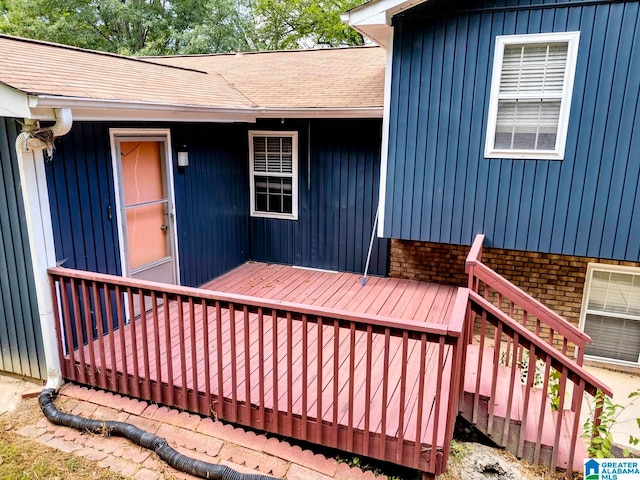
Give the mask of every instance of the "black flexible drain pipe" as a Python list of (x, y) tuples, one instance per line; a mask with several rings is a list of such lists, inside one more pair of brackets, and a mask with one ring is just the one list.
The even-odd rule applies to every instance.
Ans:
[(48, 420), (55, 424), (74, 428), (81, 431), (87, 431), (97, 434), (118, 436), (125, 437), (137, 444), (153, 451), (166, 463), (178, 470), (202, 478), (216, 480), (274, 480), (273, 477), (256, 474), (242, 474), (228, 467), (193, 459), (178, 452), (167, 444), (166, 440), (127, 423), (116, 421), (102, 421), (84, 418), (77, 415), (61, 412), (54, 406), (53, 399), (56, 393), (54, 388), (46, 388), (39, 394), (39, 402), (41, 410)]

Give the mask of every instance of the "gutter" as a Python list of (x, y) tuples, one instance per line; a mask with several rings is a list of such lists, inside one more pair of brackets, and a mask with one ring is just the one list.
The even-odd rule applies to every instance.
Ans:
[(382, 118), (383, 106), (347, 107), (324, 107), (312, 108), (306, 107), (278, 108), (255, 106), (217, 107), (177, 104), (154, 104), (137, 101), (130, 101), (71, 97), (51, 95), (29, 96), (28, 104), (34, 116), (43, 119), (51, 119), (50, 109), (73, 109), (74, 119), (78, 121), (125, 120), (210, 121), (255, 123), (258, 118)]
[(56, 122), (52, 127), (39, 128), (39, 120), (27, 119), (22, 132), (18, 136), (15, 143), (21, 187), (23, 198), (28, 236), (34, 279), (47, 373), (47, 388), (59, 389), (63, 382), (57, 341), (58, 319), (54, 316), (53, 299), (47, 269), (56, 265), (56, 259), (46, 177), (44, 170), (44, 150), (52, 151), (54, 138), (64, 135), (70, 131), (73, 121), (70, 109), (55, 109)]

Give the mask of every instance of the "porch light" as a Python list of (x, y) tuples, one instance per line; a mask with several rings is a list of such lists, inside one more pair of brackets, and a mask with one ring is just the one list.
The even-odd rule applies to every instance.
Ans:
[(181, 167), (188, 167), (189, 165), (189, 160), (188, 153), (186, 145), (181, 145), (177, 147), (178, 152), (177, 154), (178, 166)]

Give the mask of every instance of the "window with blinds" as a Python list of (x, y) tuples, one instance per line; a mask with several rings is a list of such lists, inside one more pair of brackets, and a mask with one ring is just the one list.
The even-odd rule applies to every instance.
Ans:
[(593, 343), (585, 348), (585, 354), (594, 357), (636, 364), (640, 364), (640, 268), (628, 267), (613, 267), (608, 265), (590, 264), (587, 273), (583, 305), (582, 318), (583, 330), (592, 338)]
[(251, 179), (251, 215), (276, 218), (297, 219), (297, 132), (249, 132)]
[(578, 33), (497, 36), (489, 113), (487, 140), (485, 153), (488, 158), (539, 158), (559, 159), (563, 157), (577, 52)]

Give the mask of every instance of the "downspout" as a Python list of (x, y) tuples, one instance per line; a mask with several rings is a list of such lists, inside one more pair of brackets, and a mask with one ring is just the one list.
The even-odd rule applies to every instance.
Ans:
[(26, 119), (22, 132), (16, 139), (15, 147), (17, 155), (21, 189), (23, 197), (36, 294), (47, 373), (47, 388), (57, 389), (63, 384), (56, 332), (56, 321), (53, 306), (53, 299), (48, 277), (47, 268), (55, 266), (56, 262), (51, 216), (44, 163), (44, 150), (52, 151), (54, 138), (64, 135), (70, 131), (72, 124), (71, 109), (55, 109), (56, 122), (52, 127), (40, 128), (38, 120)]

